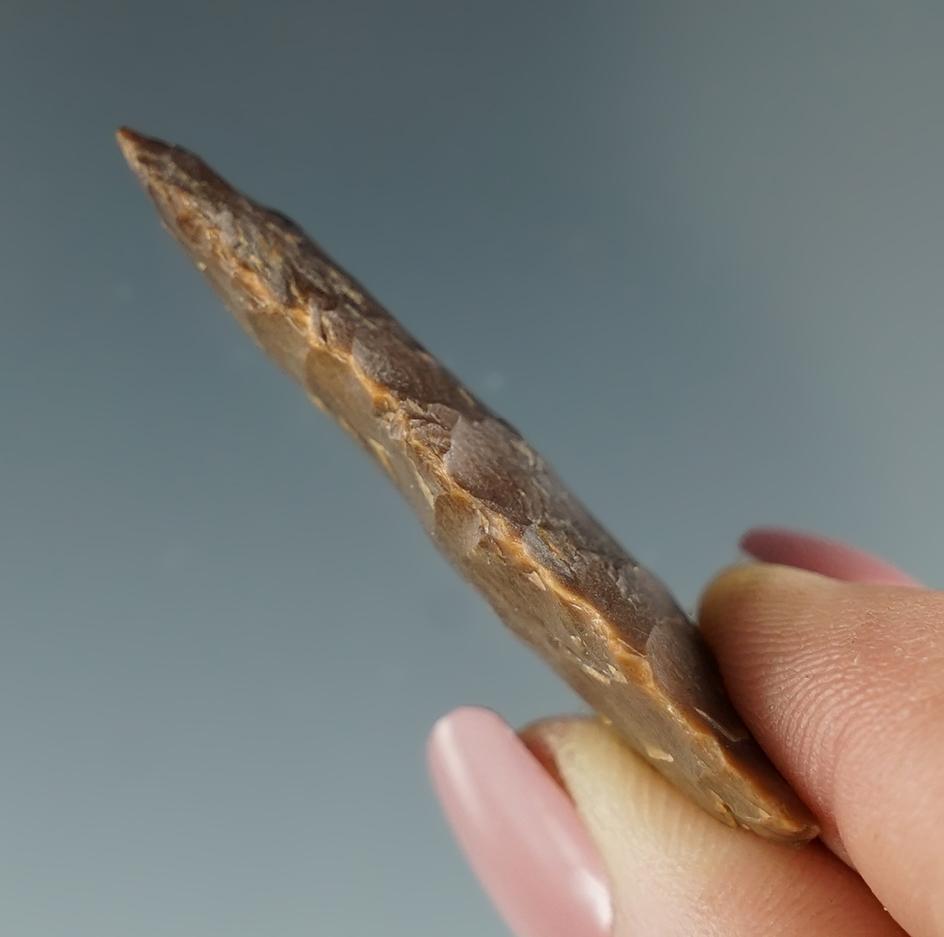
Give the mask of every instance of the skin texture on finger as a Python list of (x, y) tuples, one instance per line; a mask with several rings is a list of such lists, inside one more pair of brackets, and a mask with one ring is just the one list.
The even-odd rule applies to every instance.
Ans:
[(752, 564), (727, 571), (712, 583), (701, 600), (700, 624), (717, 655), (727, 687), (739, 710), (768, 754), (816, 813), (828, 835), (838, 839), (857, 870), (912, 937), (942, 937), (944, 929), (944, 759), (944, 593), (902, 586), (851, 584), (783, 566)]
[(918, 586), (918, 581), (885, 560), (841, 542), (816, 535), (774, 527), (757, 527), (746, 532), (740, 540), (740, 548), (751, 557), (765, 562), (804, 569), (840, 580)]
[[(754, 559), (764, 562), (795, 567), (849, 582), (883, 583), (917, 587), (921, 584), (912, 577), (881, 558), (842, 542), (806, 532), (776, 527), (759, 527), (748, 530), (742, 537), (739, 544), (743, 552)], [(848, 865), (854, 866), (833, 825), (829, 824), (821, 832), (821, 840)]]
[(649, 936), (672, 937), (832, 937), (848, 934), (858, 937), (902, 937), (902, 933), (854, 872), (816, 843), (797, 850), (770, 843), (749, 833), (725, 827), (699, 810), (596, 720), (574, 719), (538, 723), (522, 735), (544, 763), (550, 765), (566, 788), (609, 871), (614, 913), (613, 937)]

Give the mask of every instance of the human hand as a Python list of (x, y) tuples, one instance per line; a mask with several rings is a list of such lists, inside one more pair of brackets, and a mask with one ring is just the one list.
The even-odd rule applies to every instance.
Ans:
[(439, 722), (429, 738), (430, 768), (443, 808), (473, 868), (516, 937), (742, 937), (776, 936), (944, 937), (944, 593), (922, 589), (909, 577), (874, 557), (819, 538), (772, 530), (748, 533), (742, 546), (761, 563), (732, 568), (711, 582), (702, 599), (699, 622), (716, 654), (733, 702), (773, 761), (820, 819), (823, 840), (797, 850), (769, 843), (750, 833), (726, 828), (697, 809), (594, 719), (545, 720), (517, 735), (497, 715), (482, 709), (459, 709)]

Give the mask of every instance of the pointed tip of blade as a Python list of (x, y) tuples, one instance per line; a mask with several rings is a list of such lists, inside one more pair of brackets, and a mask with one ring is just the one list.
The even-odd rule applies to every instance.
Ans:
[(125, 156), (130, 159), (137, 150), (140, 144), (148, 138), (127, 126), (122, 126), (117, 129), (115, 136), (118, 144)]
[(250, 240), (253, 244), (269, 235), (260, 229), (266, 213), (236, 190), (195, 154), (184, 148), (143, 134), (123, 125), (116, 132), (117, 143), (128, 164), (150, 198), (165, 226), (204, 271), (210, 266), (219, 267), (234, 263), (232, 259)]
[(133, 130), (129, 127), (119, 127), (115, 132), (115, 138), (118, 142), (118, 146), (121, 147), (121, 152), (129, 159), (136, 148), (139, 140), (145, 139), (137, 130)]
[(170, 145), (159, 140), (144, 135), (124, 125), (116, 131), (116, 139), (119, 147), (126, 160), (135, 173), (142, 177), (148, 174), (147, 170), (152, 168), (175, 149)]
[(197, 202), (211, 202), (232, 197), (232, 188), (200, 158), (183, 148), (143, 134), (126, 126), (121, 126), (116, 132), (117, 144), (131, 169), (157, 201), (161, 196), (169, 197), (171, 193), (185, 194)]
[(157, 191), (180, 186), (191, 173), (182, 172), (184, 153), (176, 147), (161, 140), (144, 135), (124, 125), (116, 131), (117, 143), (127, 163), (137, 178), (154, 197)]

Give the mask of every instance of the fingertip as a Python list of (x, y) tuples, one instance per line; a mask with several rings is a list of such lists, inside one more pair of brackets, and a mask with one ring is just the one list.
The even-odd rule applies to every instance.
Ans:
[(699, 624), (709, 641), (719, 634), (745, 625), (755, 631), (766, 623), (780, 622), (780, 612), (791, 606), (795, 607), (794, 614), (799, 614), (838, 586), (835, 581), (818, 573), (789, 566), (769, 563), (747, 563), (729, 567), (721, 571), (704, 589), (699, 602)]
[(460, 846), (481, 885), (516, 937), (605, 937), (610, 933), (611, 917), (608, 881), (601, 860), (566, 792), (505, 721), (493, 711), (476, 707), (461, 707), (438, 720), (429, 734), (427, 753), (433, 785), (445, 815)]
[(476, 738), (500, 737), (515, 734), (506, 722), (494, 711), (485, 707), (471, 706), (460, 706), (445, 714), (435, 721), (428, 734), (426, 744), (426, 752), (427, 762), (431, 769), (437, 769), (441, 763), (454, 757), (458, 741)]
[(774, 526), (760, 526), (748, 530), (740, 539), (739, 548), (749, 556), (762, 562), (785, 565), (820, 573), (843, 581), (901, 585), (919, 585), (918, 581), (886, 560), (843, 542), (816, 534)]

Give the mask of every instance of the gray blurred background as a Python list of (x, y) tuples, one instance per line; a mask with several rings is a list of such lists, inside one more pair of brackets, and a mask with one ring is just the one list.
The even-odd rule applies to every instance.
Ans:
[(577, 705), (445, 566), (368, 460), (251, 347), (160, 227), (112, 142), (120, 122), (192, 146), (250, 193), (293, 214), (483, 396), (527, 432), (629, 547), (693, 603), (705, 579), (736, 556), (737, 535), (752, 523), (779, 522), (851, 539), (940, 584), (944, 242), (944, 8), (938, 3), (209, 3), (4, 2), (0, 10), (0, 315), (0, 931), (19, 937), (495, 936), (505, 933), (460, 861), (428, 790), (421, 750), (430, 723), (457, 703), (487, 703), (516, 723)]

